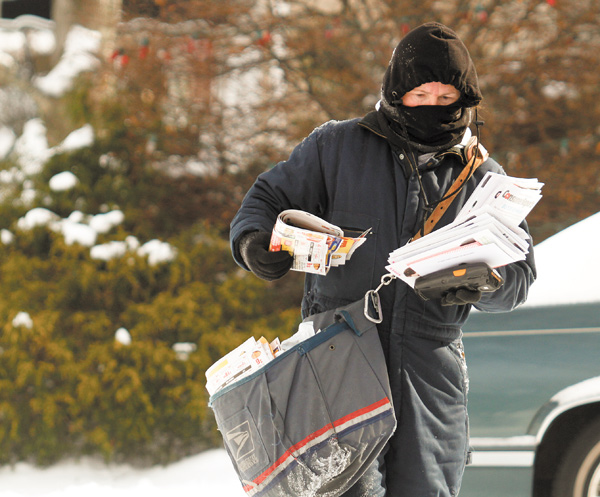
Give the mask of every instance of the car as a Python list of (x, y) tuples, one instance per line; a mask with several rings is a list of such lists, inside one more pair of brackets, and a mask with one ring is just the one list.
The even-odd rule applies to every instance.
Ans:
[(600, 264), (598, 255), (600, 244), (600, 212), (545, 240), (535, 250), (539, 278), (532, 287), (527, 304), (510, 313), (492, 314), (474, 311), (462, 331), (470, 379), (468, 402), (472, 459), (465, 472), (460, 497), (600, 497), (600, 329)]

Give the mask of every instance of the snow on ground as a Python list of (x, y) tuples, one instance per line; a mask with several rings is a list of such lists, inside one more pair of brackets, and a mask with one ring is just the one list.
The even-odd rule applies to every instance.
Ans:
[(77, 462), (63, 462), (46, 469), (39, 469), (23, 463), (16, 464), (14, 468), (6, 467), (0, 468), (0, 497), (26, 497), (31, 496), (58, 497), (162, 497), (169, 495), (180, 497), (241, 497), (245, 495), (229, 460), (224, 450), (211, 450), (196, 456), (190, 457), (169, 466), (146, 469), (136, 469), (126, 465), (107, 465), (97, 460), (87, 459)]

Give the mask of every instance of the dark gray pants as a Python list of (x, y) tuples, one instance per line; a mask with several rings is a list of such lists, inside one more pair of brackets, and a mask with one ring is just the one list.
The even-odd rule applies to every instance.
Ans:
[(467, 399), (468, 379), (461, 340), (449, 343), (410, 336), (404, 336), (391, 348), (388, 366), (398, 427), (380, 458), (343, 497), (452, 497), (458, 495), (468, 452), (468, 434)]

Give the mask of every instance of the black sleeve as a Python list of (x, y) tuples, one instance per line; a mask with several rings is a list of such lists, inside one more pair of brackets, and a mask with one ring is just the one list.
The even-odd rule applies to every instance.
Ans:
[[(500, 274), (504, 280), (504, 285), (496, 291), (491, 293), (484, 293), (480, 301), (474, 306), (479, 310), (487, 312), (505, 312), (510, 311), (526, 301), (529, 289), (537, 276), (534, 257), (533, 244), (531, 238), (529, 240), (529, 251), (525, 260), (507, 265), (496, 269)], [(528, 226), (525, 220), (520, 226), (523, 229), (528, 232)]]
[(262, 231), (271, 232), (279, 213), (288, 209), (299, 209), (321, 216), (325, 210), (327, 194), (323, 177), (319, 149), (319, 138), (323, 131), (320, 127), (294, 149), (288, 160), (278, 164), (273, 168), (261, 174), (247, 193), (239, 210), (232, 221), (230, 228), (230, 243), (234, 259), (243, 269), (248, 269), (245, 264), (239, 252), (239, 241), (244, 234), (254, 231)]

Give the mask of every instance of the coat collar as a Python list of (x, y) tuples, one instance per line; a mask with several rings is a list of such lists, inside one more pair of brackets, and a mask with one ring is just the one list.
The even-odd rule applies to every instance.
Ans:
[[(439, 163), (441, 158), (450, 154), (458, 156), (466, 165), (466, 160), (464, 156), (464, 147), (471, 137), (471, 132), (468, 127), (462, 140), (459, 144), (449, 149), (430, 154), (422, 154), (425, 156), (429, 156), (423, 161), (419, 160), (419, 169), (424, 170), (436, 167)], [(368, 130), (378, 136), (387, 140), (387, 138), (379, 123), (377, 115), (378, 111), (374, 110), (366, 114), (363, 118), (358, 121), (358, 125)], [(394, 149), (398, 148), (390, 143), (390, 146)], [(407, 153), (406, 149), (404, 152)]]
[(374, 133), (379, 136), (387, 140), (387, 138), (380, 126), (378, 120), (377, 116), (377, 112), (378, 111), (374, 110), (365, 115), (358, 123), (358, 125), (363, 127)]

